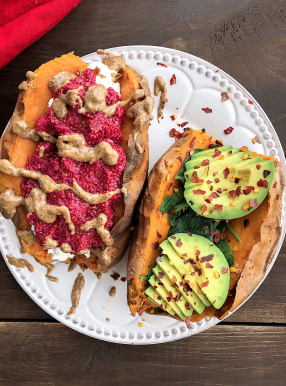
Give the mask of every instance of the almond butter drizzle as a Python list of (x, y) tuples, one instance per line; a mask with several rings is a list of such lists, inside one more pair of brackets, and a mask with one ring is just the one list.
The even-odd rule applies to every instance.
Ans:
[[(53, 103), (52, 104), (52, 109), (57, 117), (61, 119), (65, 117), (65, 116), (68, 112), (68, 105), (72, 107), (73, 108), (75, 108), (77, 101), (80, 107), (82, 106), (82, 99), (78, 96), (79, 91), (83, 89), (83, 86), (81, 86), (77, 89), (68, 90), (65, 94), (61, 94), (58, 98), (54, 99)], [(91, 86), (88, 90), (92, 87), (94, 87), (95, 86)]]
[(76, 309), (79, 304), (80, 299), (82, 290), (83, 290), (85, 284), (85, 280), (83, 274), (81, 273), (80, 272), (75, 280), (72, 290), (71, 296), (72, 306), (67, 314), (67, 315), (71, 315), (75, 313), (76, 311)]
[(30, 264), (27, 260), (22, 258), (18, 258), (18, 259), (12, 256), (6, 255), (7, 261), (8, 259), (9, 264), (15, 266), (19, 268), (27, 268), (30, 272), (34, 272), (34, 268), (32, 264)]
[(76, 78), (76, 74), (75, 76), (73, 73), (66, 71), (62, 71), (58, 73), (51, 78), (50, 79), (48, 83), (48, 86), (53, 93), (55, 93), (58, 89), (64, 85), (68, 84), (70, 80)]
[(20, 137), (28, 139), (30, 139), (36, 142), (39, 141), (40, 138), (38, 134), (35, 129), (31, 129), (24, 120), (19, 120), (13, 123), (12, 124), (12, 132)]
[(96, 217), (90, 221), (86, 221), (80, 228), (81, 231), (87, 231), (93, 228), (97, 230), (96, 231), (105, 245), (112, 245), (113, 241), (111, 237), (110, 232), (106, 229), (104, 227), (107, 221), (107, 217), (103, 212)]
[(165, 80), (160, 76), (156, 76), (154, 83), (154, 92), (155, 96), (158, 96), (161, 91), (159, 106), (158, 104), (157, 115), (157, 119), (160, 119), (163, 115), (165, 105), (167, 96), (167, 88)]
[(50, 274), (55, 268), (55, 266), (54, 265), (50, 263), (47, 263), (42, 265), (47, 268), (47, 272), (45, 276), (49, 280), (53, 282), (58, 282), (59, 280), (58, 278), (50, 275)]

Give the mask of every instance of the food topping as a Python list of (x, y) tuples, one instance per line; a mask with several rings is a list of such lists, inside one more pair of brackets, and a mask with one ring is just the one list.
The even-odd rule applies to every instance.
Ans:
[(155, 96), (158, 96), (161, 92), (160, 99), (157, 111), (157, 119), (160, 119), (163, 115), (165, 105), (167, 101), (167, 88), (165, 80), (160, 76), (156, 76), (154, 83), (154, 92)]
[(83, 274), (81, 273), (80, 272), (75, 280), (72, 290), (71, 296), (72, 306), (67, 314), (67, 315), (71, 315), (75, 313), (76, 311), (76, 309), (79, 304), (80, 299), (82, 290), (83, 290), (85, 284), (85, 280)]
[(202, 108), (202, 110), (206, 113), (212, 113), (212, 109), (211, 109), (207, 107), (208, 108)]
[(8, 255), (6, 255), (6, 257), (8, 261), (8, 263), (15, 266), (19, 268), (26, 268), (31, 272), (35, 271), (34, 270), (34, 268), (26, 259), (20, 258), (16, 258), (12, 256)]
[(222, 92), (221, 94), (222, 102), (224, 102), (230, 99), (229, 98), (228, 92)]

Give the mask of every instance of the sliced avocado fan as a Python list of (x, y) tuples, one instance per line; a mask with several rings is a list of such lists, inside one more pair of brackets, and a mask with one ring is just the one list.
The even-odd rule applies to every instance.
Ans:
[(179, 233), (170, 237), (160, 245), (163, 250), (163, 255), (157, 258), (157, 263), (153, 270), (154, 275), (150, 277), (149, 281), (150, 287), (147, 288), (146, 294), (150, 300), (162, 309), (172, 315), (176, 314), (183, 320), (191, 316), (194, 310), (200, 314), (204, 311), (205, 307), (211, 304), (218, 309), (223, 305), (228, 295), (230, 276), (228, 264), (223, 254), (210, 240), (198, 235), (190, 235), (186, 233)]
[(264, 200), (273, 182), (275, 173), (274, 164), (272, 160), (264, 160), (260, 157), (252, 156), (251, 150), (243, 151), (239, 149), (235, 149), (231, 146), (223, 146), (223, 147), (202, 151), (193, 155), (190, 161), (186, 162), (185, 180), (186, 179), (184, 195), (187, 202), (195, 212), (206, 217), (218, 219), (232, 219), (241, 217), (255, 210)]

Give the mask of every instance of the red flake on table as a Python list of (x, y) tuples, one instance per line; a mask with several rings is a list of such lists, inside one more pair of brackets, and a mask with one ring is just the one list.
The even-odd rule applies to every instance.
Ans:
[(191, 182), (196, 183), (203, 183), (204, 181), (205, 180), (201, 179), (195, 175), (191, 180)]
[(201, 263), (205, 262), (209, 262), (213, 259), (214, 255), (215, 254), (211, 254), (206, 256), (201, 257), (200, 261)]
[(163, 237), (162, 236), (158, 231), (157, 229), (157, 237), (159, 238)]
[(119, 278), (120, 276), (121, 275), (116, 272), (114, 272), (114, 273), (110, 275), (113, 279), (115, 281), (117, 281)]
[(215, 180), (216, 183), (219, 183), (220, 181), (219, 177), (218, 179), (217, 177)]
[(246, 186), (246, 189), (243, 190), (243, 192), (245, 195), (249, 195), (252, 191), (253, 189), (254, 191), (254, 187), (250, 186)]
[(257, 143), (261, 144), (260, 138), (257, 136), (255, 136), (255, 139)]
[(220, 154), (221, 156), (221, 151), (218, 150), (218, 148), (215, 148), (214, 155), (212, 155), (212, 158), (215, 158), (219, 156)]
[(227, 135), (231, 134), (234, 129), (233, 127), (229, 126), (228, 128), (224, 130), (224, 133)]
[(170, 80), (170, 85), (172, 85), (176, 84), (176, 78), (175, 74), (173, 74)]
[(151, 247), (154, 249), (158, 249), (159, 245), (159, 242), (155, 242), (151, 244)]
[(256, 199), (252, 199), (251, 201), (250, 199), (249, 206), (250, 208), (254, 208), (258, 206), (259, 204), (257, 200)]
[(258, 188), (259, 187), (263, 187), (268, 188), (268, 182), (265, 180), (260, 179), (257, 183)]
[(197, 190), (193, 190), (193, 194), (199, 195), (203, 195), (206, 194), (206, 191), (199, 189)]
[(230, 172), (228, 167), (226, 167), (223, 171), (224, 177), (226, 180)]
[(163, 67), (167, 68), (167, 65), (163, 63), (159, 62), (157, 62), (157, 65), (163, 66)]
[(209, 281), (205, 281), (207, 282), (203, 282), (201, 285), (201, 288), (207, 287), (209, 283)]
[(193, 137), (190, 144), (190, 148), (193, 149), (195, 145), (196, 141), (196, 137)]
[(229, 98), (228, 92), (223, 92), (221, 93), (222, 101), (223, 102), (224, 102), (230, 99)]
[(202, 162), (202, 166), (206, 166), (209, 165), (209, 160), (208, 159), (204, 159)]
[(123, 282), (126, 282), (127, 278), (126, 277), (122, 277), (120, 280)]
[(175, 115), (171, 115), (170, 117), (172, 120), (173, 122), (176, 118)]
[(227, 267), (223, 267), (222, 270), (222, 274), (227, 273), (228, 273), (228, 268)]
[(253, 105), (253, 101), (249, 100), (248, 99), (248, 103), (252, 105)]
[(209, 263), (206, 263), (206, 268), (211, 268), (212, 270), (213, 266)]
[(264, 170), (263, 173), (263, 177), (266, 178), (268, 177), (266, 176), (269, 176), (271, 172), (272, 171), (266, 170)]
[(222, 212), (223, 208), (223, 205), (215, 204), (215, 205), (214, 209), (220, 211), (218, 212)]
[(181, 239), (178, 239), (176, 243), (176, 246), (181, 247), (182, 245)]
[(211, 109), (207, 107), (208, 108), (202, 108), (202, 110), (206, 113), (212, 113), (212, 109)]

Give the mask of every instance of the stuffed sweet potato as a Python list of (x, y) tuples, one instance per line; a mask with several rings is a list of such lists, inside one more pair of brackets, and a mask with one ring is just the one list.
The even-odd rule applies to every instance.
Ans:
[[(148, 126), (154, 104), (146, 79), (130, 67), (126, 66), (124, 60), (111, 54), (101, 51), (105, 56), (103, 60), (104, 66), (96, 65), (91, 69), (79, 58), (71, 53), (44, 64), (36, 71), (27, 73), (28, 79), (19, 86), (21, 91), (10, 124), (1, 141), (0, 180), (0, 204), (3, 215), (13, 220), (23, 249), (43, 264), (49, 263), (56, 259), (50, 251), (60, 249), (66, 254), (62, 261), (68, 262), (73, 258), (83, 268), (89, 268), (96, 272), (105, 272), (119, 261), (126, 249), (129, 241), (133, 210), (144, 183), (148, 167)], [(47, 106), (52, 97), (52, 106)]]
[[(132, 239), (128, 265), (128, 302), (132, 315), (141, 314), (145, 311), (154, 314), (164, 314), (181, 320), (186, 318), (187, 326), (190, 321), (198, 321), (207, 316), (223, 318), (241, 304), (255, 289), (263, 277), (276, 251), (281, 231), (280, 225), (283, 187), (285, 183), (282, 164), (272, 157), (261, 156), (245, 148), (226, 151), (215, 149), (214, 142), (208, 135), (200, 131), (191, 130), (173, 145), (159, 160), (154, 167), (149, 177), (148, 184), (143, 196), (139, 211), (139, 222)], [(201, 188), (203, 181), (202, 173), (204, 169), (209, 173), (210, 162), (215, 162), (213, 157), (223, 160), (225, 153), (246, 161), (250, 164), (257, 160), (274, 162), (275, 174), (271, 176), (273, 182), (263, 202), (256, 208), (258, 204), (256, 199), (250, 201), (251, 205), (243, 209), (247, 215), (224, 221), (219, 220), (224, 205), (213, 205), (223, 191), (219, 188), (218, 172), (213, 173), (212, 179), (216, 180), (217, 186), (210, 181), (205, 184), (210, 185), (211, 195)], [(219, 279), (227, 272), (228, 280), (222, 305), (209, 301), (207, 289), (216, 262), (213, 254), (200, 255), (201, 245), (195, 245), (195, 260), (187, 259), (187, 252), (182, 255), (177, 251), (188, 252), (183, 242), (190, 242), (193, 234), (201, 235), (192, 238), (210, 243), (209, 249), (219, 246), (216, 253), (221, 255), (225, 266), (220, 271), (214, 272), (214, 278)], [(235, 206), (240, 195), (243, 199), (248, 199), (250, 193), (255, 192), (259, 195), (259, 188), (247, 186), (242, 192), (237, 184), (239, 194), (232, 189), (228, 193), (230, 208)], [(197, 150), (212, 149), (200, 154), (211, 154), (211, 161), (202, 158), (200, 166), (195, 166), (190, 177), (183, 162), (188, 158), (189, 164), (193, 162), (192, 156)], [(207, 278), (196, 291), (193, 286), (191, 275), (203, 275), (207, 272)], [(197, 212), (187, 207), (196, 205), (192, 202), (193, 196), (195, 201), (202, 197), (206, 205), (202, 205)], [(183, 180), (190, 179), (184, 185), (195, 189), (191, 196), (186, 190), (182, 193), (179, 179)], [(203, 306), (196, 312), (198, 305), (194, 302), (194, 310), (190, 309), (191, 302), (187, 299), (194, 296)], [(223, 181), (231, 175), (231, 166), (224, 168), (222, 175)], [(175, 257), (170, 258), (166, 243), (173, 247), (171, 252)], [(225, 259), (220, 250), (229, 253), (229, 262)], [(263, 170), (264, 179), (269, 177), (271, 171)], [(258, 186), (264, 186), (266, 180), (258, 180)], [(239, 183), (241, 176), (232, 179), (233, 183)], [(181, 313), (181, 301), (187, 302), (183, 305), (185, 312)], [(190, 230), (186, 227), (189, 209), (189, 219)], [(162, 287), (166, 290), (167, 298), (163, 296)], [(180, 197), (180, 190), (182, 197), (175, 201), (174, 196)], [(214, 212), (214, 219), (208, 217)], [(188, 278), (188, 265), (191, 271)], [(180, 216), (173, 209), (180, 211)], [(262, 166), (257, 164), (256, 170)], [(190, 224), (198, 224), (196, 228)], [(209, 213), (209, 208), (213, 208)]]

